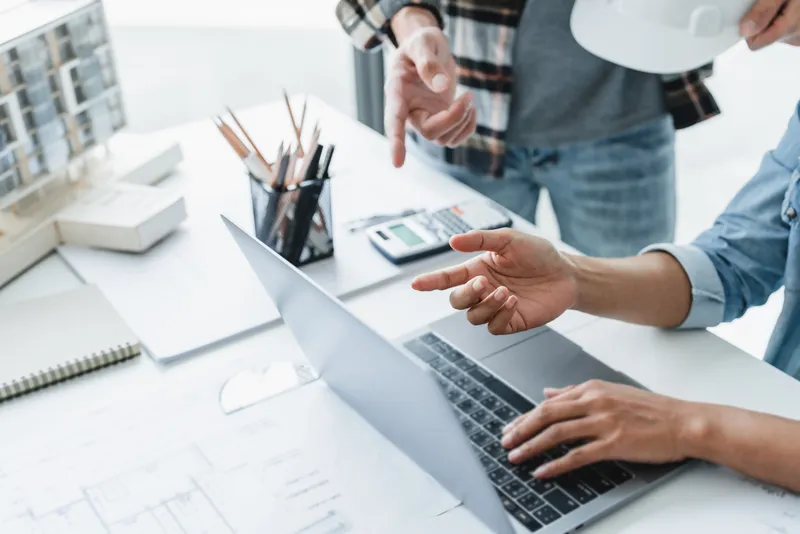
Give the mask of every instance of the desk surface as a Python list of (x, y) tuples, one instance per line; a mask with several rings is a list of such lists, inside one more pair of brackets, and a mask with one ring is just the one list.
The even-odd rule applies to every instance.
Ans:
[[(270, 360), (298, 359), (302, 357), (287, 330), (281, 326), (226, 344), (208, 353), (165, 369), (145, 358), (113, 373), (88, 375), (78, 382), (64, 384), (0, 406), (0, 427), (6, 437), (0, 445), (0, 481), (3, 476), (3, 466), (17, 460), (58, 459), (58, 443), (79, 435), (81, 431), (100, 424), (99, 415), (119, 419), (141, 414), (143, 407), (175, 402), (182, 393), (207, 383), (209, 398), (216, 395), (223, 380), (244, 367), (264, 363)], [(553, 328), (566, 335), (590, 353), (657, 392), (693, 400), (731, 404), (800, 419), (800, 386), (792, 379), (707, 332), (667, 332), (569, 312), (551, 324)], [(374, 290), (351, 297), (345, 302), (359, 317), (388, 338), (394, 338), (451, 313), (446, 293), (422, 294), (409, 290), (410, 274)], [(340, 115), (326, 110), (327, 131), (348, 131), (348, 146), (364, 148), (371, 156), (361, 162), (364, 179), (410, 179), (441, 194), (460, 194), (464, 187), (428, 170), (412, 160), (404, 170), (394, 171), (389, 164), (388, 148), (382, 137)], [(703, 473), (678, 478), (589, 528), (587, 532), (610, 533), (666, 507), (725, 494), (726, 485), (703, 482)], [(51, 256), (0, 291), (0, 304), (51, 293), (80, 284), (59, 256)], [(485, 532), (484, 528), (460, 507), (438, 518), (434, 532)], [(186, 160), (203, 161), (202, 147), (195, 142), (184, 146)], [(195, 138), (202, 124), (194, 124), (168, 132), (172, 136)], [(274, 116), (281, 109), (270, 105), (253, 113), (263, 116), (263, 124), (282, 120)], [(356, 153), (353, 149), (340, 151), (340, 161), (352, 165)], [(158, 417), (152, 416), (153, 435), (158, 436)], [(526, 223), (517, 221), (518, 229), (537, 231)]]

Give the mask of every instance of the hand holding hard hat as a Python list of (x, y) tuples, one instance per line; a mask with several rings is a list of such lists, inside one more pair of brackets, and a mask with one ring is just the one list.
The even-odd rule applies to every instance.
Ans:
[(788, 35), (791, 40), (791, 28), (796, 28), (800, 19), (800, 0), (576, 0), (571, 19), (571, 28), (576, 41), (591, 53), (603, 59), (635, 70), (662, 74), (679, 73), (703, 66), (737, 43), (746, 31), (752, 39), (751, 48), (761, 42), (763, 46)]
[(747, 42), (751, 49), (756, 50), (779, 41), (795, 46), (800, 46), (800, 0), (758, 0), (743, 20), (741, 26), (741, 34), (747, 38)]

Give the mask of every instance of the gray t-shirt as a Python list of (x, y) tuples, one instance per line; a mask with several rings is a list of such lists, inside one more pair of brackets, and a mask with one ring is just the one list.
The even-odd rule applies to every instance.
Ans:
[(507, 137), (508, 143), (529, 147), (545, 147), (606, 137), (657, 118), (666, 112), (660, 76), (630, 70), (605, 61), (589, 53), (576, 42), (571, 33), (569, 23), (574, 0), (527, 0), (518, 29), (513, 52), (514, 79), (509, 127)]

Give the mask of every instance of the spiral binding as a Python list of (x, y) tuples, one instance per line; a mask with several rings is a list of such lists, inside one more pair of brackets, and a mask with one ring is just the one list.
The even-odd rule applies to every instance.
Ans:
[(95, 353), (88, 356), (58, 365), (54, 368), (50, 367), (48, 369), (11, 382), (0, 384), (0, 403), (50, 386), (108, 366), (114, 365), (141, 355), (141, 345), (137, 343), (117, 347), (113, 349)]

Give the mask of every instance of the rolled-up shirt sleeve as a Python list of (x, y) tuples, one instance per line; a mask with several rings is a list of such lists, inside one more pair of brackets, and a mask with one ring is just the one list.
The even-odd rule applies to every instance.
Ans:
[(440, 8), (441, 0), (339, 0), (336, 9), (336, 15), (340, 24), (350, 37), (354, 45), (361, 50), (374, 50), (381, 46), (387, 39), (394, 42), (394, 38), (389, 24), (390, 19), (400, 10), (405, 7), (415, 7), (426, 8), (434, 14), (441, 27), (443, 23)]
[(680, 327), (685, 329), (704, 328), (717, 325), (723, 321), (725, 308), (725, 297), (723, 285), (717, 270), (708, 255), (700, 249), (692, 245), (682, 246), (667, 244), (657, 244), (646, 248), (641, 253), (656, 252), (664, 252), (670, 254), (680, 263), (687, 275), (691, 285), (692, 301), (690, 311)]
[(786, 273), (791, 225), (797, 223), (788, 215), (786, 202), (800, 184), (798, 161), (800, 157), (800, 116), (797, 108), (778, 146), (766, 154), (757, 173), (737, 194), (712, 227), (701, 234), (688, 246), (658, 245), (648, 248), (645, 252), (659, 250), (669, 253), (681, 263), (691, 283), (692, 289), (692, 307), (682, 327), (688, 328), (707, 327), (739, 318), (751, 307), (764, 304), (770, 296), (783, 285)]

